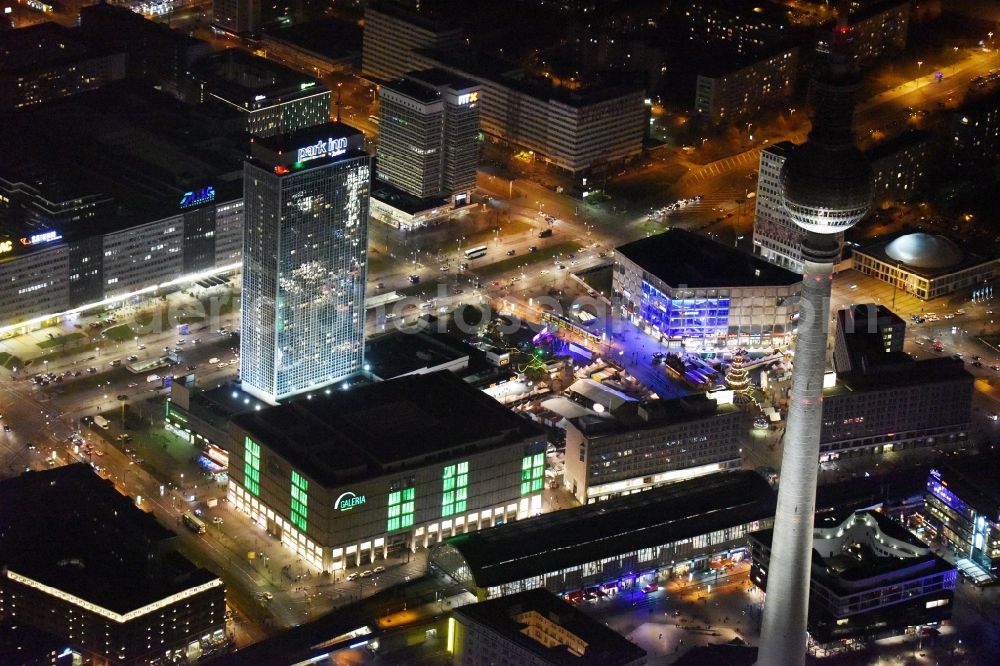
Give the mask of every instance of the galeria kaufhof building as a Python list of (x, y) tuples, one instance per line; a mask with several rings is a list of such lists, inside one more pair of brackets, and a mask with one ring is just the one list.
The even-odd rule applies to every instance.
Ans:
[(426, 548), (448, 537), (531, 516), (541, 511), (546, 442), (543, 430), (509, 410), (447, 371), (298, 396), (294, 401), (234, 418), (231, 432), (229, 500), (290, 549), (321, 571), (335, 571), (367, 564), (406, 549)]

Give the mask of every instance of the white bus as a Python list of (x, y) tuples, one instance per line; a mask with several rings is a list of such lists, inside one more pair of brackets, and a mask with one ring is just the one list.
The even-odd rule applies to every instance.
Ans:
[(206, 534), (206, 524), (190, 512), (185, 512), (182, 516), (183, 523), (192, 531), (198, 534)]
[(93, 422), (101, 428), (106, 430), (109, 429), (110, 423), (106, 418), (100, 415), (96, 415)]
[(472, 248), (465, 251), (464, 255), (466, 259), (473, 259), (484, 256), (487, 251), (487, 246), (480, 246), (478, 247)]

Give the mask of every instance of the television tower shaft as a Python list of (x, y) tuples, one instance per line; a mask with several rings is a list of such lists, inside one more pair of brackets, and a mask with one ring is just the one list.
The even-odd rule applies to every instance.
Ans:
[(804, 270), (789, 408), (783, 449), (777, 506), (770, 558), (767, 570), (766, 593), (760, 646), (757, 663), (761, 666), (794, 666), (805, 663), (808, 607), (822, 411), (822, 387), (826, 361), (827, 325), (834, 262), (839, 251), (839, 243), (833, 235), (807, 232), (803, 245)]

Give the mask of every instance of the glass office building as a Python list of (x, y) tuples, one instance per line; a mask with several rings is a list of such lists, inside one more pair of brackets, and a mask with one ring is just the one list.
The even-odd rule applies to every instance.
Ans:
[(361, 133), (337, 122), (276, 137), (255, 139), (244, 172), (245, 202), (243, 300), (241, 335), (241, 376), (245, 392), (272, 403), (290, 395), (319, 388), (357, 372), (363, 364), (364, 294), (366, 275), (367, 226), (372, 164)]

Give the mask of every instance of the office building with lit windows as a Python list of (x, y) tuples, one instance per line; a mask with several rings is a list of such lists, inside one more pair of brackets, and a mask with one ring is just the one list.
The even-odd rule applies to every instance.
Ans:
[[(991, 168), (995, 163), (992, 156), (1000, 152), (1000, 88), (984, 94), (969, 93), (962, 105), (952, 114), (948, 148), (952, 161), (958, 168), (969, 171), (984, 167)], [(977, 90), (990, 90), (987, 79), (980, 78), (976, 85)]]
[(698, 347), (707, 349), (721, 347), (771, 347), (785, 345), (794, 331), (802, 277), (748, 254), (687, 231), (672, 230), (618, 247), (615, 254), (612, 300), (616, 315), (625, 318), (670, 346)]
[(399, 78), (409, 71), (433, 66), (431, 60), (420, 51), (424, 49), (452, 49), (462, 44), (462, 30), (438, 16), (431, 16), (427, 9), (408, 9), (400, 3), (388, 2), (369, 2), (365, 4), (362, 55), (362, 75), (375, 80), (391, 80)]
[(777, 6), (752, 0), (698, 0), (694, 2), (673, 3), (669, 6), (667, 14), (671, 29), (683, 43), (698, 48), (711, 47), (728, 49), (743, 55), (763, 52), (789, 40), (788, 21), (784, 11)]
[(153, 516), (135, 505), (136, 501), (117, 490), (111, 481), (98, 477), (90, 466), (81, 463), (23, 474), (0, 483), (0, 601), (0, 623), (23, 624), (59, 638), (67, 650), (78, 653), (89, 662), (127, 666), (197, 660), (203, 651), (225, 643), (226, 593), (221, 578), (195, 565), (173, 550), (177, 535), (159, 524)]
[(430, 565), (455, 579), (480, 600), (493, 599), (541, 587), (558, 594), (596, 585), (618, 589), (635, 588), (692, 572), (708, 570), (713, 564), (737, 561), (747, 554), (747, 535), (772, 526), (775, 507), (775, 493), (763, 478), (751, 471), (741, 470), (715, 473), (592, 504), (551, 512), (523, 521), (448, 539), (430, 551)]
[(965, 370), (963, 361), (951, 358), (936, 358), (916, 360), (900, 352), (881, 352), (876, 349), (865, 354), (863, 363), (853, 366), (850, 372), (837, 374), (834, 381), (824, 381), (820, 446), (820, 462), (844, 457), (874, 456), (913, 449), (957, 450), (968, 445), (971, 424), (973, 376)]
[(591, 617), (568, 602), (544, 590), (530, 590), (520, 593), (456, 608), (448, 623), (448, 642), (455, 666), (480, 666), (487, 663), (496, 666), (570, 666), (641, 666), (646, 664), (646, 652), (603, 623)]
[(231, 429), (229, 501), (317, 569), (335, 571), (363, 565), (407, 549), (427, 548), (445, 538), (534, 515), (541, 511), (546, 442), (543, 431), (446, 370), (343, 389), (337, 387), (302, 396), (281, 405), (236, 416)]
[(902, 354), (906, 323), (882, 304), (868, 303), (838, 310), (836, 314), (836, 331), (832, 358), (835, 371), (841, 373), (862, 372), (866, 368), (886, 360), (888, 354)]
[(731, 122), (756, 113), (765, 108), (786, 103), (792, 95), (798, 68), (798, 46), (781, 48), (766, 55), (728, 59), (716, 58), (714, 63), (704, 66), (698, 73), (695, 92), (695, 112), (713, 123)]
[[(0, 260), (0, 332), (23, 330), (135, 297), (155, 296), (194, 283), (208, 275), (237, 271), (242, 255), (242, 187), (239, 181), (245, 144), (237, 135), (226, 134), (220, 122), (145, 84), (127, 81), (8, 114), (0, 127)], [(66, 118), (87, 118), (87, 123), (67, 122)]]
[[(591, 503), (619, 495), (640, 492), (659, 485), (675, 482), (717, 471), (740, 467), (741, 411), (730, 401), (720, 402), (703, 393), (670, 400), (625, 401), (610, 410), (602, 408), (567, 419), (564, 485), (581, 503)], [(571, 396), (577, 404), (589, 404), (585, 397)]]
[(471, 189), (475, 186), (479, 147), (479, 100), (481, 88), (477, 83), (439, 69), (411, 72), (400, 79), (385, 83), (379, 89), (380, 111), (377, 175), (379, 179), (415, 197), (422, 199), (437, 197), (451, 198), (457, 207), (470, 202)]
[(257, 33), (261, 24), (261, 0), (212, 0), (214, 22), (219, 26), (239, 35), (248, 35)]
[[(803, 272), (802, 247), (805, 232), (792, 222), (784, 205), (779, 177), (782, 166), (787, 158), (796, 147), (794, 143), (783, 141), (767, 147), (760, 152), (753, 230), (754, 252), (766, 261), (796, 273)], [(842, 247), (844, 234), (840, 233), (836, 236)], [(835, 262), (840, 260), (839, 254)]]
[(996, 472), (1000, 459), (994, 455), (981, 455), (965, 458), (952, 458), (929, 473), (921, 516), (926, 535), (954, 549), (956, 556), (955, 563), (960, 571), (977, 584), (993, 583), (1000, 579), (1000, 486)]
[(47, 22), (14, 30), (0, 31), (0, 109), (18, 109), (100, 88), (126, 76), (126, 53), (108, 47), (98, 48), (83, 38), (79, 30), (73, 30), (52, 22)]
[(290, 133), (300, 129), (323, 124), (330, 120), (331, 106), (331, 92), (318, 80), (261, 57), (255, 56), (239, 49), (229, 49), (199, 59), (189, 68), (193, 83), (192, 102), (221, 104), (244, 118), (245, 132), (253, 136), (268, 137)]
[(252, 395), (271, 403), (292, 395), (320, 388), (360, 371), (363, 365), (366, 264), (372, 157), (365, 149), (363, 133), (340, 123), (331, 123), (275, 137), (254, 138), (244, 173), (244, 235), (241, 340), (241, 388)]

